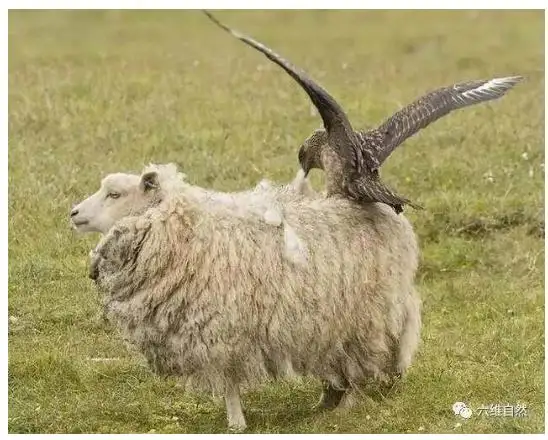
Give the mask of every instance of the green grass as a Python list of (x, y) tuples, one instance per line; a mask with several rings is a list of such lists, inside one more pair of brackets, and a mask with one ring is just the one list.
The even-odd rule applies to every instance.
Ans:
[[(320, 122), (306, 96), (288, 76), (261, 55), (223, 33), (198, 12), (64, 11), (18, 11), (9, 13), (9, 316), (9, 431), (14, 433), (145, 432), (226, 432), (223, 402), (205, 396), (185, 395), (174, 379), (161, 379), (148, 372), (140, 357), (128, 350), (113, 329), (99, 320), (99, 299), (87, 274), (87, 255), (97, 236), (76, 236), (68, 225), (69, 206), (98, 189), (100, 178), (111, 171), (139, 171), (145, 163), (176, 161), (196, 184), (226, 190), (248, 188), (264, 176), (285, 183), (297, 170), (297, 147)], [(356, 127), (374, 126), (398, 108), (432, 88), (470, 79), (520, 74), (528, 78), (501, 100), (453, 113), (410, 140), (391, 157), (383, 168), (384, 179), (401, 193), (426, 206), (425, 212), (406, 211), (420, 238), (422, 257), (417, 282), (424, 301), (422, 343), (410, 372), (387, 396), (372, 392), (350, 411), (320, 412), (312, 410), (321, 389), (314, 379), (266, 385), (243, 395), (250, 432), (436, 432), (544, 432), (544, 228), (543, 205), (544, 149), (544, 20), (543, 11), (412, 11), (226, 11), (217, 13), (225, 22), (262, 40), (306, 70), (342, 102)], [(527, 418), (474, 417), (457, 420), (450, 407), (460, 399), (475, 408), (493, 403), (527, 404)], [(95, 362), (90, 358), (118, 358), (109, 362)], [(314, 184), (321, 184), (321, 173), (314, 174)]]

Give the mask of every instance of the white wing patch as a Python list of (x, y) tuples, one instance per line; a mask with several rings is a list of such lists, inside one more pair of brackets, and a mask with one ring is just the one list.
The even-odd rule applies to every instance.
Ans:
[(488, 81), (476, 88), (462, 93), (461, 96), (466, 99), (474, 100), (487, 100), (499, 98), (504, 95), (504, 93), (517, 84), (522, 81), (523, 77), (519, 76), (512, 76), (514, 77), (495, 78)]

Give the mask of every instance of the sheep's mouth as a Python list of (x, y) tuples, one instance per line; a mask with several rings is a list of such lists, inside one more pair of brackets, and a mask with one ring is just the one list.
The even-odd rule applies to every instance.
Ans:
[(74, 227), (75, 226), (77, 227), (82, 226), (87, 224), (90, 222), (87, 220), (73, 220)]

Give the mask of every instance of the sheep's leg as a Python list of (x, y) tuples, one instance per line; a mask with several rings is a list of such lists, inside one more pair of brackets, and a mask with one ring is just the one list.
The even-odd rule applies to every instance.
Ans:
[(242, 431), (246, 429), (246, 424), (241, 404), (239, 385), (230, 380), (227, 383), (225, 391), (225, 399), (228, 423), (229, 429), (235, 431)]
[(403, 376), (410, 364), (419, 344), (420, 338), (421, 321), (420, 310), (420, 302), (415, 296), (413, 291), (406, 300), (406, 315), (403, 330), (400, 336), (396, 364), (396, 372), (399, 376)]
[(340, 389), (333, 387), (329, 382), (324, 382), (322, 394), (319, 402), (317, 406), (324, 409), (333, 409), (337, 407), (341, 401), (346, 392), (346, 389)]
[(354, 391), (347, 390), (343, 396), (340, 402), (337, 407), (339, 409), (348, 409), (352, 408), (356, 405), (357, 401), (356, 392)]

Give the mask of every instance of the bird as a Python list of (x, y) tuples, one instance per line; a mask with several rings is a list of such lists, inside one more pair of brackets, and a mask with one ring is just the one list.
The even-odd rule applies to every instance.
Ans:
[(363, 205), (375, 202), (382, 202), (392, 207), (398, 215), (406, 204), (418, 210), (423, 207), (404, 197), (398, 195), (380, 180), (379, 167), (396, 147), (419, 130), (453, 109), (476, 103), (498, 92), (499, 94), (520, 81), (521, 77), (511, 77), (487, 81), (474, 81), (435, 91), (396, 113), (377, 129), (365, 132), (354, 130), (344, 110), (327, 91), (302, 71), (268, 47), (248, 36), (228, 27), (207, 11), (203, 11), (208, 18), (225, 31), (260, 52), (287, 72), (305, 90), (320, 115), (325, 129), (316, 130), (301, 146), (298, 155), (299, 164), (307, 176), (312, 168), (322, 168), (326, 176), (326, 196), (339, 195)]
[[(373, 168), (377, 170), (396, 148), (409, 138), (432, 123), (455, 110), (483, 102), (497, 99), (501, 97), (510, 89), (523, 80), (523, 76), (512, 76), (489, 79), (467, 81), (436, 89), (426, 94), (398, 111), (387, 119), (377, 128), (357, 131), (358, 143), (363, 155), (370, 158)], [(321, 152), (325, 149), (328, 142), (325, 130), (317, 129), (304, 141), (299, 150), (299, 160), (304, 171), (309, 171), (315, 168), (322, 168), (321, 159)]]
[[(207, 17), (220, 27), (243, 42), (261, 52), (272, 61), (284, 69), (305, 91), (320, 114), (327, 136), (327, 148), (322, 149), (319, 162), (326, 176), (326, 196), (340, 196), (345, 197), (360, 204), (367, 204), (375, 202), (381, 202), (391, 206), (398, 213), (402, 212), (403, 205), (407, 204), (418, 209), (423, 208), (408, 199), (397, 195), (381, 181), (377, 170), (371, 171), (376, 163), (368, 156), (364, 156), (356, 134), (342, 108), (329, 93), (305, 74), (279, 55), (263, 44), (237, 31), (230, 28), (221, 22), (208, 11), (203, 11)], [(302, 160), (306, 159), (306, 153), (299, 152), (299, 159), (302, 168)], [(311, 169), (303, 168), (306, 176)]]

